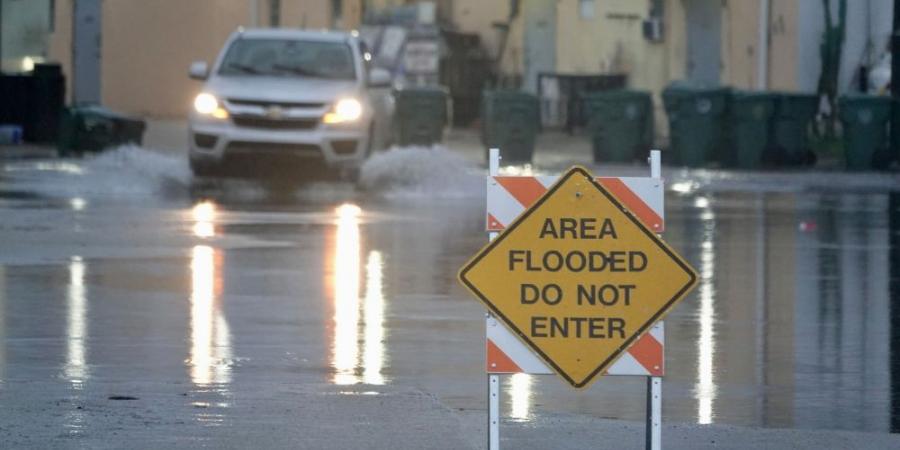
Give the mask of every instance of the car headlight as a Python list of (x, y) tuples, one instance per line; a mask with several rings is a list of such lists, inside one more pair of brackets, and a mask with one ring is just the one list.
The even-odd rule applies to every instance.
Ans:
[(356, 121), (362, 116), (363, 108), (362, 104), (357, 99), (351, 98), (346, 98), (338, 101), (330, 112), (326, 113), (322, 121), (327, 124), (336, 124)]
[(208, 93), (201, 93), (194, 99), (194, 107), (197, 112), (204, 115), (208, 115), (220, 119), (228, 118), (228, 112), (224, 108), (220, 106), (216, 97)]

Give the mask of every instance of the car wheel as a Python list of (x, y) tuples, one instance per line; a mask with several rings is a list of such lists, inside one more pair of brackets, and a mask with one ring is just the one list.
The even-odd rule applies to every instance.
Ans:
[(375, 147), (376, 134), (375, 133), (375, 122), (373, 121), (370, 125), (368, 131), (368, 140), (366, 148), (364, 154), (367, 160), (372, 154)]
[(189, 160), (191, 170), (194, 176), (199, 177), (211, 177), (217, 175), (219, 171), (217, 164), (204, 161), (200, 161), (193, 159)]

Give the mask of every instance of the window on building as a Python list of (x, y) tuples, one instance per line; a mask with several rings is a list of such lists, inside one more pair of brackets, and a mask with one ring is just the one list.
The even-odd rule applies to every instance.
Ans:
[(281, 5), (281, 0), (269, 0), (269, 27), (280, 27)]
[(593, 19), (595, 15), (595, 0), (579, 0), (579, 14), (580, 18), (585, 19)]

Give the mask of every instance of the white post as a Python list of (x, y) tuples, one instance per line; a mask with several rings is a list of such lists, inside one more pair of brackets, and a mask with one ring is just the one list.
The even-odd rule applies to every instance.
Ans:
[[(500, 375), (488, 374), (488, 450), (499, 450), (500, 446), (499, 423), (500, 425)], [(499, 172), (500, 156), (499, 149), (492, 147), (489, 151), (489, 172), (490, 176), (496, 176)], [(497, 237), (498, 233), (492, 231), (489, 235), (489, 240), (493, 240)]]
[[(661, 450), (661, 425), (662, 419), (661, 414), (662, 400), (661, 396), (662, 392), (662, 378), (650, 376), (647, 380), (647, 409), (646, 414), (647, 418), (646, 429), (646, 448), (649, 450)], [(649, 158), (651, 178), (657, 179), (661, 179), (661, 154), (660, 150), (651, 150)]]
[(661, 150), (651, 150), (650, 155), (648, 159), (650, 166), (651, 178), (657, 179), (661, 178)]
[(662, 377), (647, 377), (647, 411), (646, 432), (645, 436), (646, 440), (646, 450), (661, 450), (661, 393)]
[(488, 446), (489, 450), (499, 450), (500, 446), (499, 426), (500, 418), (500, 379), (499, 375), (491, 374), (488, 376), (489, 390), (489, 405), (488, 428)]

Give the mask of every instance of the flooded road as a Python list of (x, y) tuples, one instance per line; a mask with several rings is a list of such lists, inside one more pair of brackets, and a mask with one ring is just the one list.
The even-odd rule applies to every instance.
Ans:
[[(276, 403), (246, 404), (306, 390), (342, 396), (376, 397), (397, 388), (426, 392), (451, 411), (485, 410), (484, 309), (455, 281), (458, 268), (485, 243), (483, 170), (447, 153), (382, 155), (363, 172), (364, 190), (337, 183), (310, 184), (294, 192), (272, 192), (251, 183), (197, 184), (180, 161), (132, 148), (87, 161), (8, 163), (0, 174), (0, 404), (24, 418), (1, 432), (14, 433), (36, 419), (74, 436), (97, 432), (97, 415), (82, 409), (102, 400), (165, 397), (166, 409), (132, 412), (149, 423), (187, 423), (205, 428), (233, 425)], [(663, 416), (667, 422), (886, 432), (900, 430), (900, 344), (891, 349), (892, 327), (900, 329), (900, 312), (889, 305), (900, 300), (900, 187), (897, 176), (878, 174), (731, 174), (723, 172), (667, 170), (666, 240), (699, 270), (702, 284), (667, 318)], [(555, 412), (642, 421), (644, 412), (644, 378), (606, 376), (586, 391), (574, 391), (554, 376), (504, 376), (503, 415), (524, 424)], [(603, 167), (597, 174), (643, 175), (642, 167)], [(298, 409), (264, 413), (287, 422), (297, 421)]]

